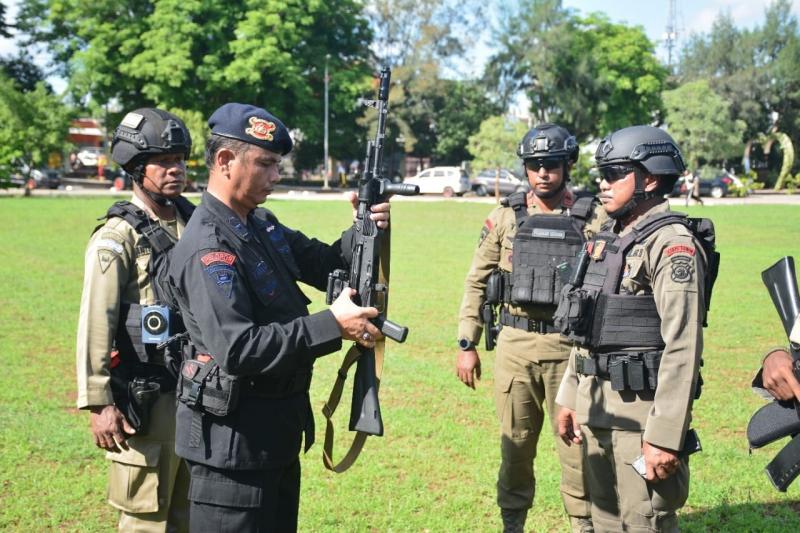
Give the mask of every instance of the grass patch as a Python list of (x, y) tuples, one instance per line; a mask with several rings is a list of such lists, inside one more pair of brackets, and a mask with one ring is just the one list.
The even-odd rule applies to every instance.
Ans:
[[(482, 222), (491, 206), (471, 202), (401, 202), (394, 204), (391, 318), (412, 330), (405, 345), (389, 344), (381, 393), (386, 437), (369, 440), (359, 461), (347, 474), (336, 476), (325, 471), (320, 460), (324, 425), (319, 411), (328, 393), (342, 355), (331, 355), (318, 361), (311, 393), (317, 420), (317, 444), (304, 459), (300, 527), (302, 531), (494, 531), (500, 528), (494, 487), (499, 460), (498, 431), (491, 392), (493, 353), (484, 353), (484, 379), (474, 393), (459, 383), (454, 374), (456, 320), (464, 279)], [(116, 526), (116, 514), (105, 502), (107, 464), (90, 439), (87, 414), (75, 410), (74, 352), (85, 243), (110, 200), (90, 198), (0, 198), (0, 225), (5, 258), (0, 267), (0, 350), (4, 362), (0, 381), (0, 531), (109, 531)], [(786, 206), (692, 207), (688, 212), (714, 218), (722, 262), (705, 339), (705, 390), (693, 414), (705, 450), (692, 459), (692, 492), (680, 519), (684, 531), (796, 531), (800, 526), (800, 482), (783, 495), (774, 490), (761, 470), (777, 451), (775, 445), (748, 455), (745, 428), (750, 415), (763, 402), (749, 392), (749, 381), (766, 347), (784, 342), (780, 326), (759, 276), (761, 271), (785, 254), (798, 253), (800, 210)], [(536, 467), (538, 493), (527, 525), (536, 531), (568, 531), (558, 494), (559, 472), (552, 436), (542, 435)], [(286, 224), (328, 241), (336, 239), (351, 213), (344, 202), (271, 201), (269, 205)], [(340, 406), (337, 451), (344, 452), (349, 393)], [(323, 296), (308, 288), (314, 310), (323, 307)]]

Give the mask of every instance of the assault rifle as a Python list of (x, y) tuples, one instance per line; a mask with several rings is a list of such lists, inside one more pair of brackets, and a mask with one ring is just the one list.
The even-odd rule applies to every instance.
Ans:
[[(346, 286), (358, 291), (354, 299), (358, 305), (376, 307), (380, 314), (372, 321), (386, 337), (404, 343), (409, 329), (387, 319), (389, 264), (390, 248), (388, 231), (379, 229), (369, 216), (373, 205), (384, 202), (393, 194), (409, 196), (419, 194), (419, 188), (413, 185), (395, 184), (384, 177), (383, 156), (391, 72), (388, 67), (381, 71), (378, 99), (364, 102), (367, 106), (375, 108), (379, 114), (376, 138), (367, 143), (365, 172), (359, 182), (352, 263), (349, 271), (335, 270), (329, 277), (326, 301), (330, 305)], [(323, 459), (326, 467), (337, 472), (345, 471), (355, 460), (367, 435), (383, 436), (383, 425), (378, 398), (379, 380), (382, 364), (384, 342), (376, 342), (375, 348), (366, 348), (355, 343), (346, 356), (330, 398), (322, 411), (328, 420)], [(347, 371), (353, 362), (357, 363), (354, 381), (349, 430), (357, 432), (356, 440), (345, 458), (335, 467), (332, 460), (333, 428), (330, 419), (339, 401)]]
[[(752, 448), (758, 448), (791, 434), (792, 439), (775, 457), (767, 466), (765, 470), (770, 480), (779, 491), (784, 492), (800, 472), (800, 402), (795, 401), (787, 402), (775, 400), (761, 408), (752, 416), (747, 429), (748, 440)], [(762, 277), (780, 317), (788, 338), (800, 312), (800, 297), (798, 291), (793, 257), (785, 257), (762, 273)], [(800, 346), (790, 341), (790, 347), (795, 377), (800, 381)], [(754, 382), (755, 387), (761, 385), (761, 371)]]

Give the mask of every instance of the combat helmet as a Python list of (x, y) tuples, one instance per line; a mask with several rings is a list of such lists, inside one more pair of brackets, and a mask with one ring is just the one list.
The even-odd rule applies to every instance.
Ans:
[(140, 108), (126, 114), (114, 133), (111, 148), (112, 159), (132, 175), (134, 179), (141, 179), (141, 170), (149, 157), (156, 155), (172, 153), (182, 153), (187, 159), (191, 148), (191, 136), (183, 121), (171, 113), (155, 108)]
[(517, 154), (521, 159), (560, 158), (570, 163), (576, 162), (578, 158), (579, 148), (575, 137), (562, 127), (551, 123), (544, 123), (536, 126), (527, 132), (518, 146)]
[[(680, 149), (672, 137), (664, 130), (653, 126), (639, 125), (620, 129), (606, 136), (599, 144), (595, 154), (595, 159), (598, 169), (614, 166), (629, 166), (634, 169), (636, 181), (634, 195), (629, 203), (611, 216), (617, 218), (626, 214), (640, 201), (670, 192), (675, 183), (686, 167)], [(654, 191), (646, 192), (644, 180), (645, 173), (658, 177), (659, 185)]]

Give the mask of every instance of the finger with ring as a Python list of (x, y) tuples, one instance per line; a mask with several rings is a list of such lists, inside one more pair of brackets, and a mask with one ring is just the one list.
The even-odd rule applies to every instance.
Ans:
[(368, 332), (364, 332), (361, 336), (361, 337), (364, 341), (368, 341), (371, 340), (371, 336)]

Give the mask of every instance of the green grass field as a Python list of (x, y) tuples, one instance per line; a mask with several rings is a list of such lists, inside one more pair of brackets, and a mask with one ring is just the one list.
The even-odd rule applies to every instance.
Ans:
[[(492, 353), (483, 354), (484, 376), (476, 392), (465, 388), (454, 376), (456, 321), (463, 280), (489, 205), (444, 202), (397, 202), (394, 207), (391, 318), (412, 330), (405, 345), (389, 344), (381, 393), (386, 436), (369, 440), (359, 462), (345, 474), (335, 475), (324, 470), (321, 461), (324, 420), (319, 412), (342, 356), (334, 354), (318, 361), (311, 399), (317, 416), (317, 444), (304, 458), (300, 525), (301, 531), (499, 531), (500, 524), (493, 496), (499, 458), (498, 433), (492, 398)], [(105, 502), (106, 462), (90, 438), (87, 414), (75, 409), (74, 343), (82, 279), (84, 246), (94, 225), (109, 203), (108, 199), (0, 198), (0, 241), (5, 258), (0, 267), (0, 531), (109, 531), (115, 527), (116, 514)], [(774, 445), (749, 455), (744, 431), (750, 414), (763, 402), (749, 391), (749, 382), (766, 347), (785, 342), (778, 321), (758, 273), (783, 255), (800, 252), (800, 209), (782, 206), (692, 208), (715, 221), (722, 263), (705, 340), (704, 392), (693, 413), (704, 450), (693, 458), (691, 496), (680, 517), (684, 531), (800, 531), (800, 481), (783, 494), (773, 489), (762, 470), (780, 446)], [(551, 436), (542, 436), (537, 463), (537, 494), (527, 529), (537, 531), (567, 531), (558, 493), (558, 467)], [(344, 202), (271, 201), (268, 205), (287, 224), (330, 241), (348, 224), (350, 211)], [(349, 392), (339, 411), (338, 453), (344, 452)], [(322, 296), (309, 288), (316, 309), (322, 305)]]

